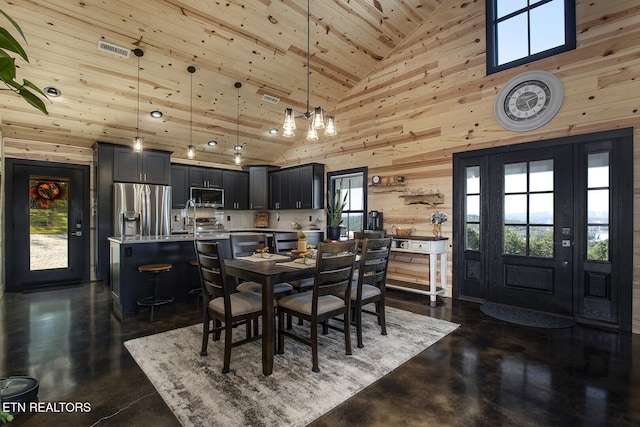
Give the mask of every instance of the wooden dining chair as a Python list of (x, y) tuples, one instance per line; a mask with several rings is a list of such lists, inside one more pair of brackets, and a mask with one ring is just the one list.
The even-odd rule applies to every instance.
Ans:
[[(291, 250), (296, 249), (298, 240), (297, 232), (274, 232), (273, 240), (276, 254), (290, 254)], [(313, 279), (303, 279), (305, 280), (289, 282), (296, 292), (303, 292), (311, 290), (313, 283)]]
[(354, 239), (359, 240), (363, 240), (366, 238), (380, 238), (378, 239), (384, 238), (384, 234), (385, 234), (383, 230), (367, 230), (369, 231), (355, 232), (354, 233)]
[[(350, 294), (352, 313), (356, 325), (357, 343), (358, 348), (363, 348), (362, 327), (362, 312), (375, 315), (381, 328), (381, 334), (386, 335), (385, 303), (386, 289), (386, 278), (391, 245), (391, 238), (377, 239), (366, 238), (361, 242), (359, 266), (357, 277), (352, 283)], [(362, 308), (371, 303), (375, 303), (375, 311), (367, 310)]]
[[(203, 331), (201, 356), (206, 356), (209, 339), (209, 334), (213, 335), (213, 340), (218, 341), (223, 330), (225, 334), (224, 343), (224, 359), (222, 373), (228, 373), (230, 369), (231, 348), (262, 338), (257, 329), (258, 320), (262, 313), (262, 296), (254, 292), (236, 292), (233, 283), (228, 280), (223, 256), (219, 243), (196, 241), (194, 243), (197, 257), (205, 305), (203, 309)], [(234, 327), (246, 325), (246, 335), (244, 339), (233, 342), (232, 335)], [(250, 327), (253, 322), (254, 328)]]
[[(318, 328), (321, 323), (324, 329), (329, 319), (343, 314), (343, 323), (341, 331), (344, 333), (346, 354), (351, 355), (350, 324), (350, 301), (351, 281), (356, 253), (356, 241), (346, 241), (331, 243), (319, 243), (318, 248), (313, 287), (312, 291), (285, 296), (278, 301), (278, 353), (284, 353), (284, 337), (286, 336), (310, 346), (312, 350), (312, 368), (313, 372), (319, 372), (318, 349)], [(284, 318), (285, 314), (302, 318), (310, 323), (310, 337), (298, 335), (291, 331), (285, 329)]]
[[(257, 249), (262, 249), (269, 246), (266, 233), (232, 233), (229, 237), (232, 258), (250, 256), (256, 253)], [(245, 281), (236, 284), (236, 289), (241, 292), (262, 292), (262, 285), (256, 282), (250, 281)], [(285, 295), (291, 294), (293, 287), (290, 283), (279, 283), (274, 286), (274, 296), (278, 298)]]

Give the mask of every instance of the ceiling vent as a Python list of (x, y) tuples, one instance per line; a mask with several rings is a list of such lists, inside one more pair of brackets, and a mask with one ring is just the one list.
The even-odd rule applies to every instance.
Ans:
[(127, 48), (122, 47), (109, 43), (103, 41), (99, 41), (98, 45), (98, 49), (102, 51), (110, 53), (125, 58), (129, 58), (131, 50)]
[(269, 103), (273, 104), (277, 104), (280, 100), (281, 99), (265, 94), (262, 96), (262, 100)]

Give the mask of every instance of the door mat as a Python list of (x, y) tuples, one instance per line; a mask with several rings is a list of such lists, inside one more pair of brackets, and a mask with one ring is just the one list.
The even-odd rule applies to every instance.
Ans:
[(576, 320), (573, 318), (551, 314), (518, 307), (493, 303), (485, 303), (480, 306), (480, 310), (485, 314), (494, 318), (519, 325), (550, 329), (569, 328), (576, 325)]

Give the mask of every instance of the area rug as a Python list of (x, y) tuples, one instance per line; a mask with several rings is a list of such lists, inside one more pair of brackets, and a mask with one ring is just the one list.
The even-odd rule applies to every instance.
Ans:
[[(380, 378), (456, 329), (460, 325), (392, 308), (387, 308), (387, 336), (381, 335), (374, 316), (364, 315), (364, 348), (357, 348), (353, 331), (353, 355), (345, 356), (344, 337), (331, 329), (328, 335), (320, 336), (319, 355), (320, 373), (313, 373), (310, 348), (285, 337), (285, 354), (275, 356), (273, 374), (269, 376), (262, 375), (261, 346), (259, 341), (232, 348), (230, 373), (222, 374), (223, 341), (209, 343), (208, 356), (200, 357), (202, 325), (195, 325), (124, 342), (126, 347), (181, 423), (186, 426), (304, 426)], [(243, 327), (233, 333), (244, 334)]]
[(494, 318), (508, 322), (525, 326), (554, 329), (565, 328), (569, 328), (576, 325), (576, 320), (572, 318), (512, 306), (493, 303), (485, 303), (480, 306), (480, 310), (484, 313)]

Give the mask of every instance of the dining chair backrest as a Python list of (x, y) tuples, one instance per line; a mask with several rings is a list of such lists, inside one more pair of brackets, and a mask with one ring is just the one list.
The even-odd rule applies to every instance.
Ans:
[(316, 268), (314, 277), (313, 292), (313, 311), (317, 312), (317, 301), (319, 297), (326, 295), (336, 295), (342, 292), (346, 292), (345, 301), (350, 301), (351, 280), (356, 256), (356, 240), (351, 240), (342, 242), (319, 243), (316, 261)]
[(233, 259), (234, 258), (253, 255), (258, 249), (262, 249), (268, 246), (267, 237), (265, 233), (232, 233), (229, 238), (230, 240), (231, 254)]
[(384, 238), (384, 231), (380, 230), (367, 230), (369, 231), (358, 232), (354, 232), (354, 239), (359, 240), (364, 240), (365, 238), (376, 239), (380, 239)]
[(280, 254), (284, 254), (292, 251), (297, 248), (297, 244), (298, 238), (296, 232), (275, 232), (273, 238), (275, 253)]
[(358, 275), (358, 293), (361, 293), (362, 285), (366, 284), (375, 286), (383, 290), (385, 285), (391, 245), (391, 238), (375, 239), (366, 238), (362, 243), (360, 255)]
[(194, 243), (197, 257), (202, 287), (204, 294), (207, 295), (209, 300), (220, 297), (225, 298), (225, 309), (229, 309), (229, 295), (235, 292), (235, 284), (227, 279), (226, 270), (222, 253), (222, 249), (219, 243), (215, 242), (195, 241)]

